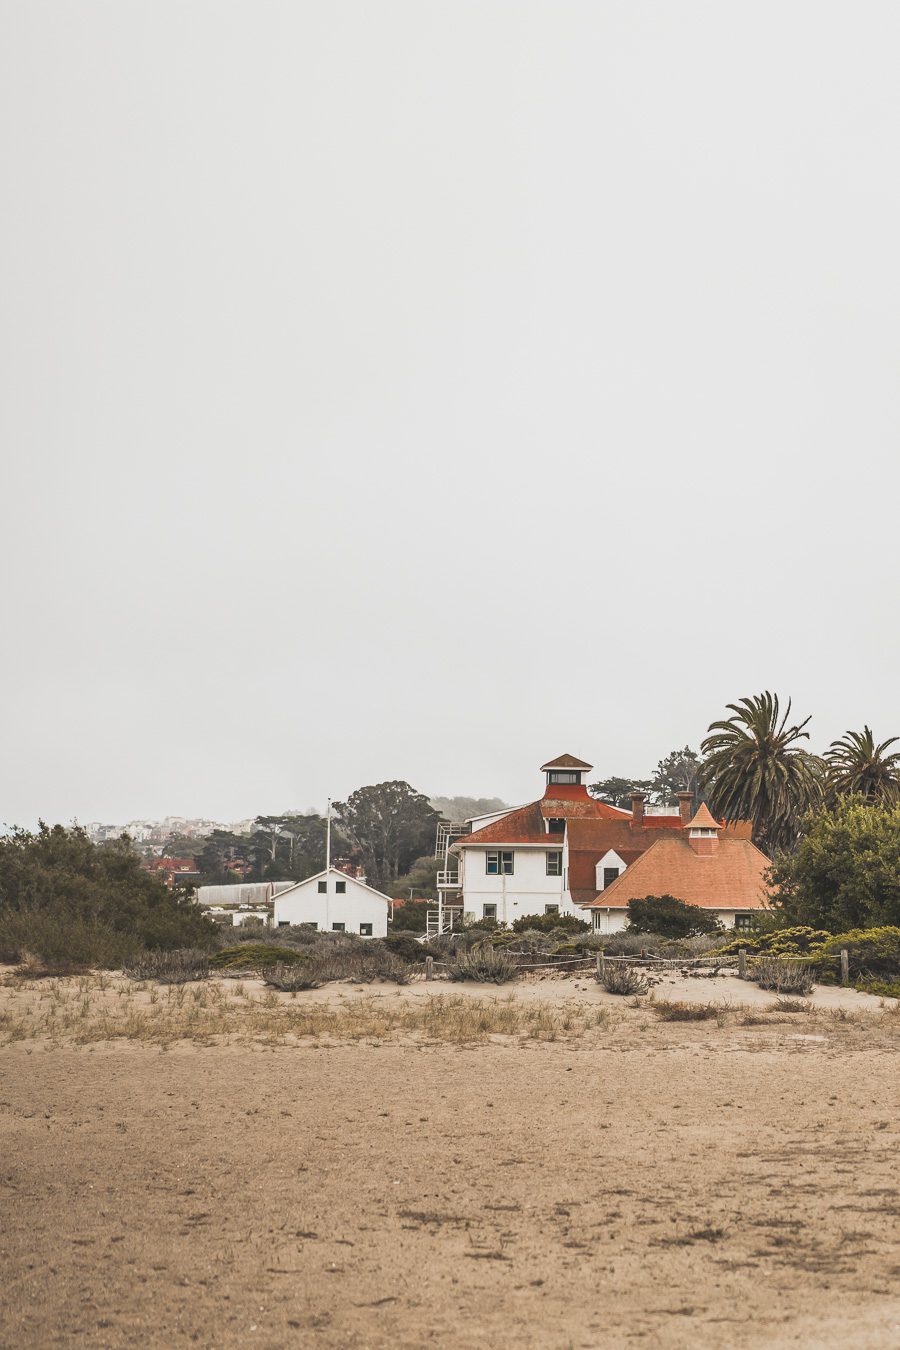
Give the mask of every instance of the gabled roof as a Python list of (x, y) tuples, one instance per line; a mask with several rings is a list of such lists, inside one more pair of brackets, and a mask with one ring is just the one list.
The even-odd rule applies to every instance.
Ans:
[(687, 829), (702, 828), (713, 828), (717, 830), (721, 828), (720, 822), (715, 819), (710, 812), (705, 802), (700, 805), (695, 815), (688, 825)]
[(316, 882), (330, 874), (334, 874), (343, 880), (351, 883), (368, 891), (390, 905), (394, 903), (393, 899), (339, 868), (333, 866), (295, 883), (286, 889), (279, 892), (274, 898), (277, 902), (287, 897), (295, 890), (307, 886), (312, 882)]
[(715, 852), (699, 854), (684, 833), (662, 835), (608, 887), (593, 900), (591, 907), (625, 909), (630, 900), (667, 894), (688, 903), (706, 908), (748, 910), (766, 907), (765, 874), (771, 863), (750, 840), (735, 837), (727, 833), (721, 834)]
[(540, 772), (556, 769), (564, 770), (568, 769), (573, 770), (591, 770), (593, 766), (569, 754), (563, 754), (541, 766)]

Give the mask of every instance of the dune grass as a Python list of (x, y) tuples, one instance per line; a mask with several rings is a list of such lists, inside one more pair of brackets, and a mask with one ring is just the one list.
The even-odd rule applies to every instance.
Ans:
[(168, 1045), (180, 1041), (211, 1043), (222, 1040), (286, 1044), (309, 1040), (350, 1042), (414, 1039), (427, 1043), (473, 1044), (499, 1036), (531, 1041), (546, 1041), (583, 1036), (590, 1029), (609, 1026), (612, 1017), (606, 1008), (570, 1009), (511, 999), (481, 999), (447, 993), (408, 1001), (361, 997), (338, 1006), (299, 999), (270, 990), (260, 994), (226, 982), (160, 986), (146, 982), (112, 982), (104, 976), (105, 989), (100, 989), (96, 975), (42, 982), (31, 999), (0, 1010), (0, 1044), (30, 1039), (81, 1045), (124, 1039), (151, 1045)]

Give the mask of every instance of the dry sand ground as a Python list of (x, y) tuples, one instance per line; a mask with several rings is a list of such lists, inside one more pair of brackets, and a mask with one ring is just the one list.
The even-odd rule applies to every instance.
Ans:
[[(268, 1017), (352, 1012), (355, 1040), (267, 1031), (260, 985), (217, 981), (216, 1004), (246, 1018), (247, 1036), (224, 1043), (197, 1023), (194, 1042), (95, 1041), (97, 1008), (135, 1006), (146, 1020), (168, 1005), (169, 995), (112, 981), (7, 983), (0, 991), (7, 1036), (22, 1035), (0, 1051), (0, 1291), (4, 1346), (415, 1347), (900, 1347), (899, 1016), (860, 996), (820, 990), (818, 1000), (858, 1009), (845, 1022), (834, 1008), (751, 1021), (739, 1009), (702, 1023), (660, 1023), (651, 1012), (614, 1002), (589, 981), (555, 980), (498, 989), (454, 990), (467, 1010), (535, 1020), (500, 1038), (483, 1029), (449, 1044), (414, 1028), (441, 986), (361, 991), (345, 986), (268, 1002)], [(772, 1007), (772, 997), (730, 979), (669, 986), (656, 994)], [(52, 1004), (73, 1014), (48, 1031)], [(384, 1017), (401, 1009), (410, 1021), (392, 1030)]]

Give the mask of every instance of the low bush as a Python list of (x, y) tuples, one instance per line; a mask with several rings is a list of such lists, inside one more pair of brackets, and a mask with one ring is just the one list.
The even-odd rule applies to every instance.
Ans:
[(0, 915), (0, 961), (7, 963), (27, 962), (30, 966), (58, 971), (94, 968), (121, 968), (127, 961), (135, 959), (146, 949), (140, 935), (116, 929), (112, 924), (75, 913), (53, 909), (41, 910), (3, 911)]
[(778, 929), (772, 931), (743, 933), (716, 949), (719, 955), (734, 955), (742, 948), (752, 953), (792, 956), (809, 955), (820, 951), (832, 936), (828, 932), (804, 926)]
[(900, 927), (886, 927), (853, 930), (833, 936), (829, 936), (820, 954), (832, 966), (839, 961), (842, 948), (848, 951), (851, 978), (890, 978), (897, 979), (900, 975)]
[(774, 1011), (788, 1013), (810, 1013), (812, 1010), (812, 1005), (807, 1001), (801, 999), (779, 996), (774, 1005)]
[(260, 970), (279, 964), (294, 964), (308, 958), (306, 953), (273, 943), (263, 944), (250, 943), (230, 946), (215, 953), (209, 960), (210, 969), (228, 971)]
[(505, 927), (495, 918), (483, 918), (466, 924), (466, 931), (473, 932), (483, 935), (485, 933), (495, 933), (499, 931), (505, 931)]
[(555, 951), (558, 945), (555, 940), (548, 935), (534, 930), (528, 930), (521, 933), (515, 933), (508, 935), (507, 939), (503, 944), (494, 943), (495, 949), (505, 950), (530, 956), (546, 955)]
[(602, 949), (609, 956), (637, 955), (646, 951), (654, 955), (664, 944), (665, 940), (657, 934), (638, 934), (625, 929), (618, 932), (602, 936)]
[(393, 932), (381, 940), (382, 947), (392, 953), (408, 964), (418, 964), (423, 962), (426, 954), (423, 943), (419, 940), (415, 934), (407, 932)]
[(622, 962), (604, 961), (595, 977), (607, 993), (626, 996), (639, 996), (647, 993), (650, 987), (648, 979), (639, 968)]
[(808, 995), (812, 990), (814, 981), (813, 972), (808, 960), (764, 955), (755, 959), (752, 966), (752, 977), (759, 987), (782, 994)]
[(379, 945), (364, 943), (357, 948), (334, 952), (315, 960), (314, 968), (324, 982), (331, 980), (351, 980), (358, 983), (370, 983), (374, 981), (386, 981), (399, 984), (409, 983), (409, 967), (401, 957)]
[(209, 953), (201, 949), (187, 948), (168, 951), (153, 951), (145, 952), (125, 966), (125, 975), (138, 980), (153, 980), (166, 984), (180, 984), (208, 978), (210, 968)]
[(514, 958), (488, 945), (483, 945), (466, 952), (460, 951), (447, 965), (448, 978), (452, 981), (470, 981), (502, 983), (515, 979), (518, 974), (518, 965)]
[(262, 974), (265, 984), (285, 992), (296, 992), (318, 988), (322, 982), (314, 968), (315, 963), (280, 964), (264, 968)]
[(858, 991), (869, 993), (883, 998), (900, 999), (900, 980), (890, 980), (867, 978), (855, 981), (855, 987)]
[(590, 924), (574, 915), (568, 915), (555, 913), (536, 915), (525, 915), (515, 920), (512, 925), (513, 933), (524, 933), (528, 931), (546, 933), (560, 931), (565, 935), (590, 931)]
[(672, 938), (681, 938), (703, 933), (720, 931), (721, 927), (715, 913), (701, 907), (686, 903), (670, 895), (662, 895), (630, 900), (628, 904), (629, 928), (636, 933), (650, 933)]
[(661, 1021), (678, 1022), (698, 1021), (715, 1019), (721, 1011), (713, 1005), (661, 1000), (648, 1005)]

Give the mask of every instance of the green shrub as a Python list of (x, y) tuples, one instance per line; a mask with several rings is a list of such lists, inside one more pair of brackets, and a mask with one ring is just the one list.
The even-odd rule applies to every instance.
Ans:
[(393, 932), (380, 941), (384, 948), (395, 955), (408, 964), (419, 964), (423, 962), (426, 954), (423, 943), (414, 934), (406, 932)]
[(650, 987), (648, 979), (638, 967), (619, 961), (602, 962), (596, 978), (607, 993), (626, 996), (639, 996), (647, 993)]
[(226, 947), (210, 957), (209, 964), (211, 969), (228, 971), (259, 970), (279, 964), (295, 964), (308, 958), (304, 953), (274, 944), (257, 944), (249, 943)]
[(526, 915), (516, 919), (512, 924), (513, 933), (538, 932), (546, 934), (555, 931), (560, 931), (565, 935), (589, 931), (591, 924), (580, 919), (576, 916), (556, 913), (536, 915)]
[(813, 972), (808, 958), (790, 958), (764, 955), (754, 959), (751, 972), (753, 980), (761, 988), (775, 991), (781, 994), (794, 994), (806, 997), (812, 990), (814, 981)]
[(628, 906), (629, 929), (636, 933), (651, 933), (672, 938), (682, 938), (697, 934), (718, 931), (721, 927), (714, 913), (701, 907), (688, 904), (670, 895), (662, 895), (630, 900)]
[(869, 993), (883, 998), (900, 999), (900, 980), (893, 980), (866, 978), (856, 980), (854, 987), (859, 991)]
[(841, 799), (827, 809), (818, 808), (806, 818), (795, 851), (776, 860), (771, 877), (773, 903), (790, 920), (828, 929), (832, 932), (867, 930), (882, 925), (900, 925), (900, 802), (889, 804), (870, 804), (855, 796)]
[(518, 975), (518, 966), (515, 960), (507, 954), (488, 945), (484, 945), (467, 952), (460, 951), (447, 965), (448, 978), (452, 981), (470, 981), (502, 983), (515, 979)]
[(141, 980), (152, 980), (168, 984), (179, 984), (207, 978), (209, 974), (209, 953), (203, 950), (190, 948), (167, 951), (147, 951), (125, 966), (125, 973), (131, 978)]
[(743, 947), (750, 953), (756, 952), (777, 955), (807, 955), (814, 954), (822, 949), (831, 936), (828, 932), (803, 926), (763, 932), (742, 934), (716, 949), (717, 955), (734, 955)]
[(490, 933), (495, 933), (499, 931), (505, 931), (504, 926), (495, 918), (483, 918), (467, 924), (466, 929), (470, 932), (475, 932), (479, 934)]
[(139, 934), (125, 932), (105, 921), (70, 912), (53, 909), (0, 912), (0, 961), (9, 964), (28, 961), (31, 965), (57, 969), (120, 968), (128, 961), (136, 958), (146, 949)]
[(213, 945), (216, 928), (183, 891), (169, 891), (158, 879), (143, 870), (140, 859), (126, 839), (95, 846), (80, 827), (48, 826), (42, 823), (35, 833), (16, 828), (0, 839), (0, 959), (19, 962), (27, 954), (39, 961), (116, 968), (146, 949), (165, 949)]
[(401, 929), (407, 932), (425, 933), (427, 929), (427, 910), (436, 908), (436, 901), (424, 900), (412, 900), (394, 905), (392, 919), (395, 929)]
[(847, 949), (851, 978), (900, 978), (900, 927), (889, 927), (858, 929), (829, 937), (821, 951), (821, 955), (833, 970), (839, 968), (840, 950)]

